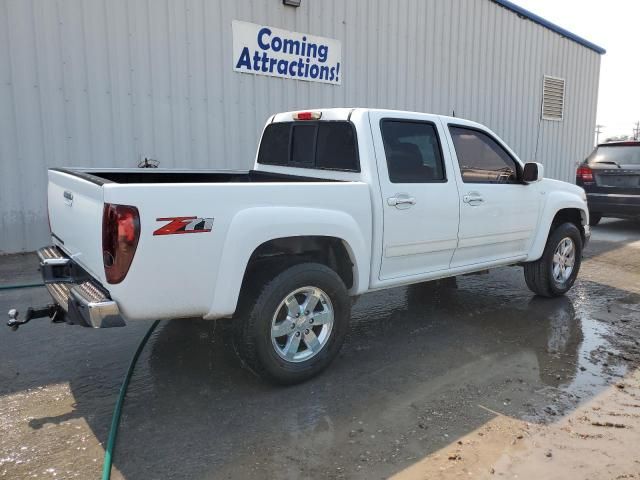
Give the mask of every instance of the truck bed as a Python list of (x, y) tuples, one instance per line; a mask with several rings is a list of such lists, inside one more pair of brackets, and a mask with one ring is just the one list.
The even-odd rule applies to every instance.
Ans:
[[(48, 197), (53, 243), (101, 284), (118, 303), (124, 316), (129, 319), (174, 318), (187, 316), (219, 318), (233, 313), (237, 301), (229, 290), (239, 290), (248, 260), (254, 250), (273, 237), (318, 236), (329, 235), (341, 225), (347, 231), (341, 234), (360, 250), (369, 250), (372, 212), (368, 184), (358, 181), (333, 180), (261, 171), (233, 171), (146, 169), (83, 169), (50, 169)], [(140, 236), (133, 261), (125, 279), (119, 283), (109, 284), (105, 275), (102, 242), (104, 205), (134, 206), (139, 213)], [(201, 218), (213, 225), (206, 232), (195, 235), (160, 235), (156, 232), (174, 218)]]
[(338, 181), (314, 177), (282, 174), (255, 170), (243, 171), (190, 170), (160, 169), (111, 169), (107, 170), (101, 169), (96, 170), (88, 168), (82, 169), (53, 168), (52, 170), (76, 176), (98, 185), (102, 185), (110, 183), (123, 184), (182, 183), (236, 183), (291, 182), (315, 182)]

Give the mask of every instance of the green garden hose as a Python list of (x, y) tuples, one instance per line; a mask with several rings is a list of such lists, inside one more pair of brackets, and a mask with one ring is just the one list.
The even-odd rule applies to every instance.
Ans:
[(44, 286), (44, 283), (40, 282), (36, 283), (21, 284), (7, 285), (0, 285), (0, 290), (7, 290), (25, 288)]
[(119, 395), (114, 408), (109, 435), (105, 452), (102, 475), (102, 480), (109, 480), (111, 475), (111, 470), (118, 430), (122, 409), (128, 386), (136, 364), (141, 353), (148, 340), (161, 320), (156, 320), (148, 330), (138, 346), (133, 356), (120, 389)]
[[(161, 320), (156, 320), (151, 326), (146, 333), (139, 344), (132, 358), (120, 389), (113, 413), (109, 435), (105, 452), (102, 475), (102, 480), (110, 480), (112, 463), (114, 455), (115, 447), (122, 409), (129, 383), (134, 371), (135, 366), (142, 351), (148, 340), (155, 329)], [(0, 285), (0, 290), (6, 290), (44, 286), (44, 283), (6, 285)]]

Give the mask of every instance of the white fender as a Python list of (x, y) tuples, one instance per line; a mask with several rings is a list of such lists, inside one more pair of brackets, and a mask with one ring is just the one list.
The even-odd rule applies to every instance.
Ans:
[(297, 236), (325, 236), (338, 238), (343, 241), (354, 265), (354, 284), (349, 293), (354, 295), (367, 291), (371, 253), (370, 247), (362, 236), (358, 224), (354, 218), (342, 211), (302, 207), (266, 207), (247, 208), (239, 212), (232, 220), (226, 236), (214, 289), (212, 293), (213, 299), (209, 312), (205, 315), (205, 319), (219, 318), (232, 315), (236, 308), (243, 278), (251, 255), (261, 244), (274, 239)]
[(538, 228), (526, 261), (534, 261), (538, 259), (542, 256), (550, 231), (553, 220), (558, 211), (565, 209), (576, 209), (580, 211), (583, 224), (588, 227), (588, 212), (585, 201), (576, 193), (569, 191), (551, 191), (547, 193), (547, 198), (543, 208)]

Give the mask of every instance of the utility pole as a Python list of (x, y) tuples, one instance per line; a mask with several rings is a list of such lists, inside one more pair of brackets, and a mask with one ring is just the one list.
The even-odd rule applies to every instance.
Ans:
[(602, 128), (604, 128), (604, 125), (597, 124), (596, 127), (595, 134), (596, 132), (596, 145), (600, 144), (599, 143), (599, 136), (601, 132), (602, 134)]
[(638, 120), (635, 124), (635, 128), (633, 130), (633, 138), (636, 142), (637, 141), (640, 139), (640, 123)]

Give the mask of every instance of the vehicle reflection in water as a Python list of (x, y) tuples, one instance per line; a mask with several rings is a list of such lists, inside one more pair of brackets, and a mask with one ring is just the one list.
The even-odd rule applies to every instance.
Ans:
[[(522, 296), (521, 292), (513, 291), (518, 295), (512, 297), (509, 284), (493, 287), (483, 286), (484, 282), (476, 280), (466, 284), (464, 290), (457, 289), (457, 285), (447, 280), (448, 284), (443, 287), (434, 282), (409, 287), (407, 296), (410, 307), (408, 312), (418, 316), (428, 314), (428, 318), (435, 318), (445, 313), (448, 324), (442, 328), (460, 329), (461, 324), (471, 329), (480, 327), (484, 330), (483, 334), (476, 338), (476, 342), (495, 341), (497, 346), (504, 344), (520, 345), (522, 351), (533, 351), (537, 357), (539, 378), (545, 385), (556, 387), (570, 382), (577, 373), (578, 355), (583, 336), (580, 320), (577, 316), (571, 298), (566, 296), (551, 299), (534, 296)], [(491, 290), (498, 291), (502, 289), (499, 305), (492, 304)], [(417, 309), (414, 313), (411, 307)]]

